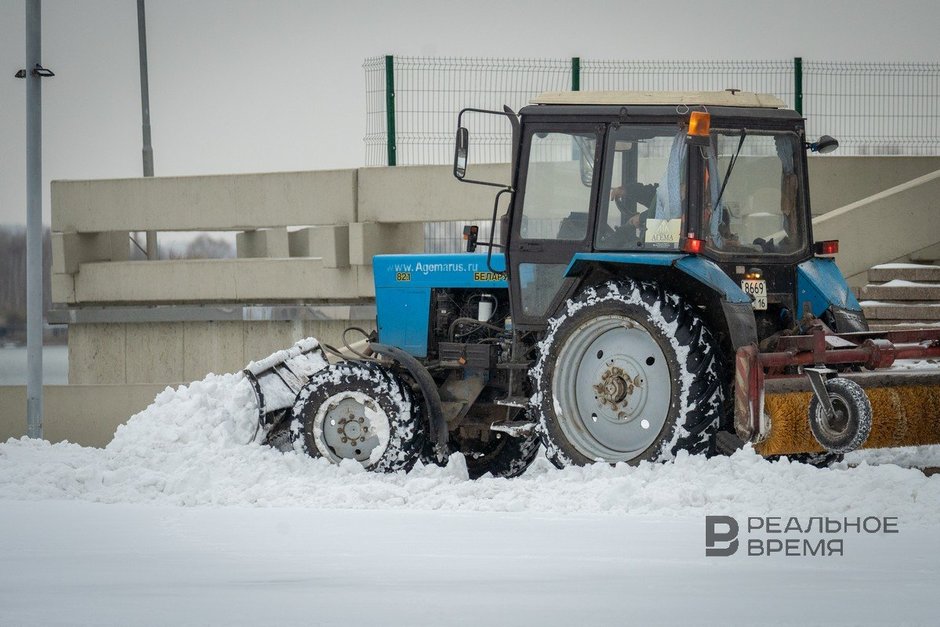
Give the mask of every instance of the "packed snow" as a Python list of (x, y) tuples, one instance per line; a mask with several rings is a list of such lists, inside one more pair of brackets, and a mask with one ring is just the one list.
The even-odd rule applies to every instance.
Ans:
[(844, 557), (704, 557), (703, 519), (648, 516), (388, 510), (329, 510), (310, 508), (190, 507), (50, 501), (0, 502), (4, 533), (0, 535), (0, 624), (13, 626), (320, 625), (438, 626), (443, 625), (698, 625), (934, 625), (940, 606), (936, 596), (938, 540), (936, 529), (901, 525), (899, 535), (847, 537)]
[[(671, 463), (556, 469), (541, 457), (522, 478), (468, 480), (464, 458), (453, 455), (445, 468), (420, 465), (408, 474), (369, 474), (355, 461), (336, 465), (295, 452), (282, 453), (259, 444), (254, 393), (243, 374), (224, 374), (160, 393), (152, 405), (121, 426), (105, 450), (22, 439), (0, 444), (0, 625), (14, 625), (497, 624), (728, 624), (737, 622), (785, 624), (931, 624), (939, 610), (934, 587), (940, 575), (940, 478), (906, 466), (940, 465), (937, 447), (853, 454), (835, 468), (823, 469), (786, 461), (768, 462), (746, 448), (727, 458), (680, 455)], [(704, 515), (745, 517), (897, 517), (899, 535), (846, 535), (844, 557), (750, 557), (743, 550), (728, 559), (704, 557)]]

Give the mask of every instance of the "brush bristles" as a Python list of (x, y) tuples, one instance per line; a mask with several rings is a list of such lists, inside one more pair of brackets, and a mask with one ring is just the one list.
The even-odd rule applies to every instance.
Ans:
[[(900, 386), (865, 389), (872, 406), (872, 432), (862, 448), (880, 448), (940, 444), (940, 386)], [(771, 420), (770, 434), (766, 440), (755, 445), (756, 451), (765, 456), (823, 452), (822, 447), (816, 442), (809, 428), (808, 409), (812, 394), (806, 391), (780, 394), (769, 394), (765, 399), (765, 409)]]

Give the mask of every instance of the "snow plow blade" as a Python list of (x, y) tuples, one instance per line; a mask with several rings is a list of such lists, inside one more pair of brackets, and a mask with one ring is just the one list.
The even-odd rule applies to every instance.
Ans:
[(276, 423), (275, 413), (292, 407), (299, 392), (309, 380), (310, 376), (328, 365), (328, 361), (318, 341), (312, 337), (296, 342), (291, 348), (278, 351), (259, 361), (249, 363), (243, 371), (255, 393), (259, 414), (259, 424), (264, 425)]

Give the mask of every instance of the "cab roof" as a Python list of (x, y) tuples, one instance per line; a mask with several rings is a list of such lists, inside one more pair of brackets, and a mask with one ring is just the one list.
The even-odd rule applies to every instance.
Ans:
[(762, 108), (771, 109), (786, 109), (788, 105), (774, 95), (732, 90), (724, 91), (675, 92), (657, 91), (565, 91), (543, 92), (529, 102), (534, 105), (596, 105), (619, 106), (632, 105), (647, 106), (670, 105)]

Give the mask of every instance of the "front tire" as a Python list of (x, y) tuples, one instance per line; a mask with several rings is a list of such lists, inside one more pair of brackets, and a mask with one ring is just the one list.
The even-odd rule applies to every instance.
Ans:
[(415, 464), (424, 442), (424, 430), (411, 389), (397, 375), (373, 362), (339, 362), (315, 373), (299, 394), (293, 410), (294, 430), (299, 433), (302, 449), (313, 457), (324, 457), (334, 463), (339, 463), (345, 459), (355, 459), (368, 470), (383, 472), (408, 471)]
[(566, 303), (561, 312), (549, 320), (549, 332), (540, 345), (540, 358), (533, 372), (536, 392), (532, 399), (539, 413), (539, 428), (548, 459), (558, 467), (602, 462), (606, 463), (669, 460), (677, 451), (704, 452), (710, 448), (719, 421), (725, 394), (717, 343), (696, 310), (679, 296), (656, 285), (627, 279), (588, 289)]
[(833, 417), (828, 417), (818, 398), (814, 394), (809, 405), (810, 428), (815, 438), (829, 453), (842, 454), (856, 450), (864, 444), (871, 432), (872, 418), (872, 407), (862, 387), (853, 381), (843, 378), (833, 378), (826, 382), (825, 386), (834, 410)]

